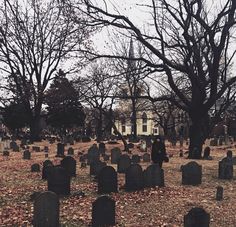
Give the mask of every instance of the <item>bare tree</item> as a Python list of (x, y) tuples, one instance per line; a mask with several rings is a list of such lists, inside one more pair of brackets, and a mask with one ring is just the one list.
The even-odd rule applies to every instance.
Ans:
[(71, 17), (70, 13), (72, 9), (62, 4), (52, 0), (45, 2), (41, 0), (28, 1), (25, 4), (18, 0), (4, 0), (0, 13), (1, 18), (0, 31), (0, 68), (8, 80), (1, 88), (10, 92), (12, 98), (21, 100), (30, 116), (30, 124), (31, 140), (39, 140), (40, 128), (39, 124), (42, 106), (44, 99), (44, 93), (48, 85), (49, 81), (53, 79), (55, 73), (60, 63), (74, 57), (81, 57), (79, 50), (87, 43), (89, 35), (89, 31), (84, 25), (84, 20), (83, 16), (77, 18), (77, 24), (75, 25)]
[[(164, 72), (167, 81), (175, 96), (165, 97), (179, 108), (187, 112), (191, 120), (190, 133), (189, 158), (201, 158), (202, 146), (209, 133), (211, 127), (215, 122), (218, 117), (229, 105), (235, 96), (235, 92), (231, 89), (235, 83), (236, 77), (229, 73), (230, 65), (234, 57), (235, 51), (229, 51), (232, 46), (232, 34), (235, 23), (236, 0), (224, 0), (219, 3), (215, 1), (191, 0), (181, 0), (173, 2), (168, 0), (150, 0), (150, 5), (142, 5), (151, 11), (153, 22), (149, 33), (136, 26), (129, 18), (121, 14), (113, 11), (109, 11), (107, 5), (104, 7), (96, 5), (89, 0), (83, 0), (87, 7), (87, 12), (91, 19), (91, 24), (116, 27), (119, 30), (129, 31), (135, 39), (145, 47), (147, 53), (147, 57), (138, 58), (146, 63), (147, 67), (151, 67), (155, 70)], [(210, 120), (209, 111), (220, 97), (224, 99), (223, 105)], [(122, 56), (115, 56), (104, 54), (104, 57), (125, 58)], [(95, 53), (91, 53), (94, 58), (102, 56)]]

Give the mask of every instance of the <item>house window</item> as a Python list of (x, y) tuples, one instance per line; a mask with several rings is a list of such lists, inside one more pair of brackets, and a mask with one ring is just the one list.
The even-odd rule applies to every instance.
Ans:
[(147, 132), (147, 116), (145, 112), (144, 112), (142, 116), (142, 130), (143, 132)]
[(122, 127), (122, 133), (125, 133), (126, 129), (126, 122), (125, 117), (122, 117), (121, 121)]

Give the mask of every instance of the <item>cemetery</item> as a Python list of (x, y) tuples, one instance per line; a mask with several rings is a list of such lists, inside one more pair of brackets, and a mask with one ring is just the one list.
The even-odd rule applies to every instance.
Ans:
[[(27, 153), (29, 158), (25, 158), (25, 150), (21, 148), (17, 151), (10, 147), (5, 149), (10, 153), (6, 160), (3, 150), (0, 159), (1, 174), (0, 179), (0, 220), (1, 226), (104, 226), (108, 225), (113, 226), (167, 226), (171, 227), (184, 226), (189, 227), (196, 223), (200, 226), (222, 227), (224, 226), (236, 226), (235, 210), (236, 206), (236, 189), (235, 166), (232, 160), (236, 151), (236, 145), (233, 141), (230, 145), (214, 146), (209, 147), (212, 160), (201, 159), (197, 160), (188, 159), (186, 154), (179, 156), (180, 145), (173, 146), (167, 140), (166, 145), (167, 152), (170, 158), (169, 162), (164, 162), (162, 169), (148, 158), (151, 149), (144, 151), (139, 149), (139, 143), (135, 143), (129, 153), (122, 150), (122, 145), (119, 141), (115, 144), (110, 144), (104, 141), (102, 152), (99, 151), (97, 141), (85, 142), (75, 142), (74, 145), (66, 144), (51, 143), (47, 140), (32, 144), (28, 144)], [(67, 152), (73, 148), (75, 154), (66, 156)], [(133, 155), (140, 158), (139, 162), (131, 159)], [(87, 164), (82, 169), (80, 163), (81, 161)], [(187, 151), (187, 147), (184, 143), (183, 151)], [(206, 146), (210, 144), (210, 140), (206, 140)], [(109, 158), (104, 161), (105, 153)], [(49, 153), (46, 159), (44, 153)], [(42, 148), (48, 147), (47, 152)], [(17, 145), (21, 141), (16, 141)], [(40, 148), (35, 149), (35, 145)]]

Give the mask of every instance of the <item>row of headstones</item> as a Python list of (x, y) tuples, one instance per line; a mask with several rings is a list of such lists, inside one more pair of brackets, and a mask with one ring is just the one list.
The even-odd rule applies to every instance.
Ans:
[[(46, 227), (56, 227), (60, 226), (59, 204), (60, 206), (59, 197), (55, 193), (50, 191), (45, 191), (47, 192), (43, 192), (37, 196), (34, 203), (33, 220), (33, 227), (39, 227), (43, 226)], [(115, 201), (111, 198), (105, 195), (97, 198), (92, 204), (92, 227), (105, 226), (112, 226), (116, 225), (115, 214), (116, 216), (115, 205)], [(193, 207), (184, 217), (184, 227), (209, 227), (210, 221), (210, 216), (203, 208)]]

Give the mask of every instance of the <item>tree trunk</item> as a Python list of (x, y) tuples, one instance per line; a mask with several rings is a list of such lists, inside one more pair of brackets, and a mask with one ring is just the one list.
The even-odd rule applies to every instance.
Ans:
[(40, 122), (40, 117), (38, 116), (36, 117), (34, 117), (31, 122), (30, 127), (30, 136), (31, 142), (38, 141), (40, 141), (40, 135), (41, 131)]
[(190, 140), (189, 149), (189, 155), (188, 157), (192, 159), (200, 159), (202, 156), (202, 147), (205, 141), (208, 136), (209, 132), (209, 119), (207, 115), (205, 118), (198, 119), (192, 120), (192, 124), (189, 129), (189, 136)]
[(103, 116), (102, 111), (99, 110), (99, 118), (97, 124), (96, 135), (97, 139), (96, 137), (97, 142), (100, 142), (102, 140), (103, 130), (102, 132), (103, 120)]
[(131, 117), (132, 128), (133, 126), (132, 131), (132, 135), (135, 140), (137, 137), (137, 120), (136, 105), (135, 100), (132, 100), (132, 117), (131, 115), (132, 119)]

